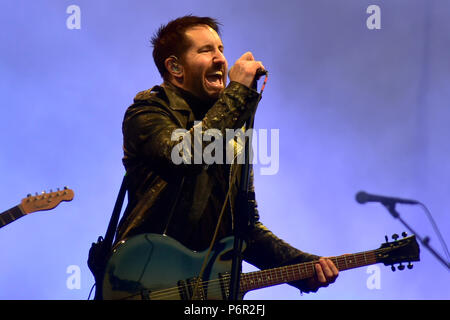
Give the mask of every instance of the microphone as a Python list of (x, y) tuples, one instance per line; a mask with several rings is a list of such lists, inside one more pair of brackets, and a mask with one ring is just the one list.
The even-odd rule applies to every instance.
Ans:
[(261, 76), (269, 74), (268, 73), (268, 71), (261, 68), (260, 68), (256, 71), (254, 79), (252, 83), (252, 88), (256, 90), (257, 88), (257, 82), (260, 78)]
[(268, 71), (264, 69), (260, 68), (258, 70), (257, 68), (256, 74), (256, 78), (259, 79), (259, 77), (263, 75), (267, 75), (268, 73)]
[(404, 199), (393, 197), (391, 197), (376, 195), (369, 194), (363, 191), (361, 191), (356, 194), (356, 201), (361, 204), (365, 204), (367, 202), (379, 202), (385, 205), (393, 204), (397, 203), (406, 204), (419, 204), (419, 202), (415, 200)]

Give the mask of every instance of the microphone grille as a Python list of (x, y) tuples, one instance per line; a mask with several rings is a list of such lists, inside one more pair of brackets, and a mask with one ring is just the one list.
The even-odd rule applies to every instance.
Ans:
[(361, 204), (363, 204), (367, 202), (367, 193), (363, 191), (361, 191), (357, 193), (355, 197), (357, 202)]

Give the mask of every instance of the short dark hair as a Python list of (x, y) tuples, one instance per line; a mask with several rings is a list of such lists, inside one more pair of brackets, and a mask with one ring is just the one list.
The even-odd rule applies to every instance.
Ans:
[(190, 45), (185, 36), (186, 30), (192, 27), (200, 25), (207, 25), (220, 34), (219, 27), (220, 23), (215, 19), (208, 17), (200, 17), (189, 15), (187, 15), (171, 21), (165, 25), (162, 24), (150, 41), (153, 46), (153, 56), (155, 64), (157, 67), (159, 72), (164, 79), (166, 75), (165, 60), (172, 55), (174, 55), (181, 59), (184, 52), (188, 49)]

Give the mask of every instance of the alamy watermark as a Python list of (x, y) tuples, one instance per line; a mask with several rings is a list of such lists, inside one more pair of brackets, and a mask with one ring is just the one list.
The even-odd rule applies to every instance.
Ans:
[(248, 141), (249, 147), (249, 162), (252, 164), (261, 164), (260, 171), (261, 175), (275, 175), (279, 169), (279, 129), (270, 129), (270, 154), (269, 149), (268, 129), (251, 129), (247, 130), (239, 129), (225, 129), (225, 136), (219, 129), (211, 129), (203, 130), (201, 121), (195, 121), (193, 128), (193, 133), (185, 129), (177, 129), (172, 132), (171, 140), (180, 142), (172, 148), (171, 157), (172, 162), (177, 165), (183, 164), (203, 164), (207, 165), (216, 164), (245, 164), (245, 141)]
[(77, 265), (69, 265), (66, 269), (66, 273), (70, 275), (66, 278), (66, 287), (70, 290), (77, 289), (81, 289), (81, 270), (79, 266)]
[(72, 30), (76, 29), (77, 30), (81, 29), (81, 10), (79, 6), (77, 5), (71, 5), (67, 7), (66, 12), (67, 14), (71, 14), (67, 17), (66, 21), (66, 25), (67, 29)]
[(372, 265), (368, 267), (367, 266), (366, 273), (371, 275), (367, 278), (366, 285), (369, 290), (375, 290), (373, 289), (380, 290), (381, 288), (381, 270), (379, 266), (375, 265)]
[(366, 25), (369, 30), (377, 30), (381, 29), (381, 10), (379, 6), (377, 5), (371, 5), (366, 9), (366, 13), (371, 15), (367, 18), (366, 23)]

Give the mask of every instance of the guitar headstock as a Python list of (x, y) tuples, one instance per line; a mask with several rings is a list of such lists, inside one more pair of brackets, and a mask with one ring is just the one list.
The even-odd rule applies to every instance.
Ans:
[(53, 209), (63, 201), (71, 201), (74, 197), (74, 191), (65, 187), (63, 190), (59, 190), (59, 189), (55, 192), (50, 191), (49, 193), (43, 192), (34, 196), (29, 195), (21, 201), (21, 207), (24, 213), (27, 214), (38, 211), (47, 210)]
[(394, 263), (401, 263), (398, 267), (399, 270), (404, 270), (405, 266), (401, 264), (404, 262), (408, 262), (407, 268), (409, 269), (413, 268), (412, 267), (411, 261), (420, 261), (420, 249), (416, 239), (415, 235), (407, 236), (406, 232), (402, 232), (403, 238), (399, 240), (399, 236), (395, 234), (391, 237), (395, 240), (389, 243), (386, 235), (386, 243), (383, 243), (377, 251), (376, 256), (378, 262), (382, 262), (386, 265), (391, 265), (392, 271), (395, 271)]

